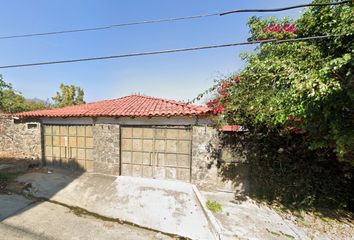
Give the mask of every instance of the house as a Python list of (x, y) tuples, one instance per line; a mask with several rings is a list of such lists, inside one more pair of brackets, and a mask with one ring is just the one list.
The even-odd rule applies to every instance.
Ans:
[(213, 160), (210, 147), (217, 137), (218, 131), (211, 126), (211, 110), (206, 107), (182, 103), (170, 100), (140, 95), (132, 95), (116, 99), (101, 101), (80, 105), (48, 110), (42, 110), (20, 113), (10, 118), (3, 119), (0, 124), (7, 126), (3, 135), (11, 136), (6, 141), (0, 137), (1, 146), (0, 151), (20, 152), (25, 156), (36, 159), (49, 166), (56, 166), (78, 170), (115, 175), (122, 175), (152, 178), (179, 180), (209, 186), (217, 182), (217, 169), (211, 164)]

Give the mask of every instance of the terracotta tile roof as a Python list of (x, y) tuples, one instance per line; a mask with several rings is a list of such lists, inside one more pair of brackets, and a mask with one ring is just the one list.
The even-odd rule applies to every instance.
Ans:
[(142, 117), (165, 116), (188, 116), (205, 115), (210, 113), (210, 109), (205, 106), (199, 106), (182, 103), (176, 101), (158, 98), (140, 95), (129, 95), (131, 96), (122, 97), (117, 99), (100, 101), (91, 103), (54, 109), (25, 112), (16, 114), (16, 116), (20, 118), (37, 117), (49, 117), (47, 118), (66, 117)]

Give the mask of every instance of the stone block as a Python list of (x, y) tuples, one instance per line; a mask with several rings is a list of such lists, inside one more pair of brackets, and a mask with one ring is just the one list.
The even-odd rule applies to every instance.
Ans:
[(98, 173), (117, 176), (119, 175), (119, 168), (120, 170), (119, 164), (110, 163), (100, 162), (93, 161), (93, 172)]

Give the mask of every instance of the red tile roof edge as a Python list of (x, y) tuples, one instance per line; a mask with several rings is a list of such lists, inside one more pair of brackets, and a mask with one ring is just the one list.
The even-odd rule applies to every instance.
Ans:
[(211, 114), (211, 109), (205, 106), (193, 105), (166, 99), (134, 94), (132, 95), (126, 96), (114, 99), (98, 101), (84, 104), (52, 109), (39, 110), (14, 114), (19, 118), (42, 117), (53, 118), (84, 117), (151, 117), (162, 116), (166, 117), (175, 116), (199, 116)]

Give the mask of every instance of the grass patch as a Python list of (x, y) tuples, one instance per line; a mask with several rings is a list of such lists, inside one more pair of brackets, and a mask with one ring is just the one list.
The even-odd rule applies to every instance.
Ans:
[(17, 173), (0, 173), (0, 193), (6, 192), (8, 190), (6, 190), (8, 185), (11, 181), (15, 180), (18, 175)]
[(18, 175), (17, 173), (0, 173), (0, 182), (9, 182), (15, 179)]
[(284, 236), (290, 239), (295, 239), (295, 237), (291, 235), (284, 233), (282, 233)]
[(216, 201), (213, 201), (207, 200), (206, 204), (208, 209), (213, 212), (216, 213), (222, 212), (222, 207), (220, 203)]
[(268, 232), (275, 236), (279, 237), (282, 235), (280, 233), (272, 231), (268, 229), (266, 229)]

